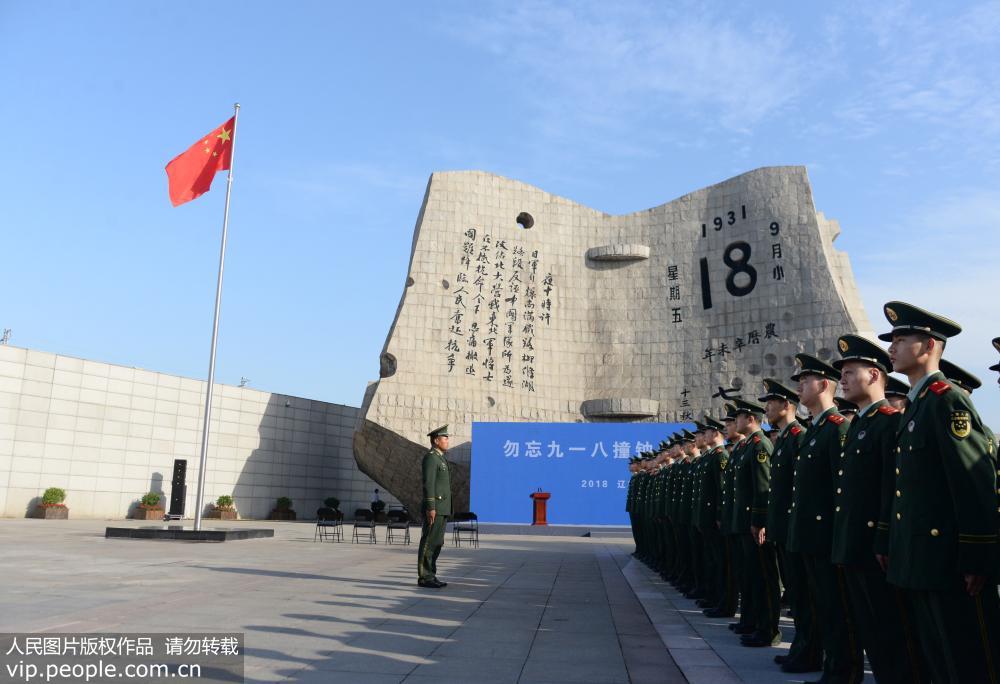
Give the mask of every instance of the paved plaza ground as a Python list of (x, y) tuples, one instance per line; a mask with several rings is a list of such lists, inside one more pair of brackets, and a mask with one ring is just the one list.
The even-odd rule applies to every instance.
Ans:
[(442, 591), (419, 589), (415, 582), (416, 545), (398, 546), (375, 545), (313, 541), (312, 523), (207, 522), (205, 527), (244, 526), (275, 528), (275, 538), (219, 543), (199, 543), (103, 539), (105, 525), (147, 525), (141, 522), (0, 520), (0, 573), (5, 585), (0, 600), (0, 632), (159, 632), (236, 631), (245, 633), (245, 677), (248, 682), (303, 681), (360, 683), (433, 682), (587, 682), (796, 682), (778, 671), (771, 658), (786, 649), (745, 649), (725, 626), (728, 620), (711, 620), (631, 557), (632, 539), (619, 535), (580, 537), (482, 534), (480, 548), (452, 548), (450, 536), (439, 562), (439, 575), (451, 584)]

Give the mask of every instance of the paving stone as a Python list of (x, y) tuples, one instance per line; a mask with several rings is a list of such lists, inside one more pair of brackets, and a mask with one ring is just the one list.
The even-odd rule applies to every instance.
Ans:
[[(411, 577), (416, 554), (380, 546), (330, 546), (311, 542), (312, 524), (279, 523), (273, 538), (220, 545), (198, 545), (103, 538), (101, 521), (65, 521), (41, 527), (28, 520), (0, 520), (0, 545), (9, 552), (0, 558), (0, 572), (8, 579), (0, 599), (0, 631), (140, 632), (243, 631), (246, 681), (401, 682), (628, 682), (630, 665), (639, 675), (655, 666), (663, 676), (658, 681), (681, 681), (677, 669), (614, 559), (625, 554), (626, 539), (578, 540), (544, 537), (489, 535), (477, 551), (446, 549), (438, 565), (450, 586), (434, 593), (417, 587)], [(616, 633), (616, 617), (629, 625), (629, 636)]]

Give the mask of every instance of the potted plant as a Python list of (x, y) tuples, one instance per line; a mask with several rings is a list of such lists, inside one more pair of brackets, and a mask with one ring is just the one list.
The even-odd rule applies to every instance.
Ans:
[(292, 507), (293, 502), (291, 498), (284, 496), (277, 499), (275, 508), (270, 513), (269, 519), (276, 520), (296, 520), (296, 514)]
[(228, 495), (220, 495), (217, 499), (212, 509), (209, 513), (207, 517), (216, 518), (223, 520), (235, 520), (239, 517), (234, 505), (234, 501), (232, 496)]
[(142, 496), (139, 505), (133, 510), (133, 518), (141, 520), (158, 520), (163, 518), (164, 510), (160, 502), (163, 494), (155, 492), (150, 492)]
[(41, 503), (36, 506), (34, 517), (45, 519), (68, 519), (68, 507), (63, 503), (66, 497), (66, 491), (60, 488), (52, 487), (45, 490), (42, 497)]
[(324, 500), (324, 506), (333, 510), (338, 511), (340, 502), (339, 498), (335, 497), (329, 497)]

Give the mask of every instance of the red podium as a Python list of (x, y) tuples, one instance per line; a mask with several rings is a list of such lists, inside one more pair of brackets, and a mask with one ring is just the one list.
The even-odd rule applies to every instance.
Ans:
[(539, 491), (529, 495), (533, 500), (533, 520), (532, 525), (547, 525), (546, 514), (547, 500), (551, 497), (550, 493)]

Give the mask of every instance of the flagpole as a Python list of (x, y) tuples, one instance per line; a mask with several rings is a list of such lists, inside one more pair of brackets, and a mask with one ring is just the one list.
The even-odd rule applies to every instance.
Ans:
[(227, 237), (231, 193), (235, 160), (235, 151), (237, 135), (237, 127), (240, 104), (235, 102), (231, 147), (220, 252), (211, 346), (201, 447), (195, 511), (194, 530), (201, 530), (205, 482), (206, 478), (210, 425), (214, 387), (217, 343)]

